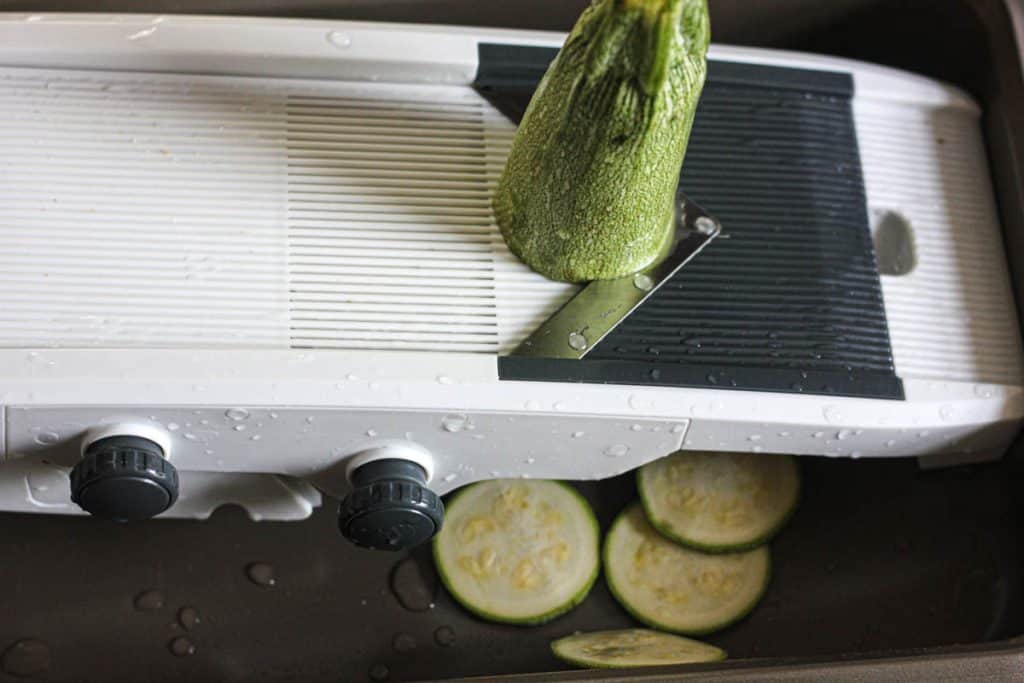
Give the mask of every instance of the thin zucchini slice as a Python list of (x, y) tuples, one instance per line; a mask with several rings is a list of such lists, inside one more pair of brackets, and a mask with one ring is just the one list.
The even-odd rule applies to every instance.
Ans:
[(799, 473), (795, 458), (787, 455), (695, 452), (681, 451), (644, 466), (638, 474), (638, 489), (648, 520), (659, 532), (683, 545), (706, 552), (732, 552), (753, 548), (763, 544), (780, 530), (796, 508), (799, 495)]
[(439, 575), (449, 592), (468, 610), (488, 620), (515, 624), (537, 624), (545, 622), (571, 609), (585, 598), (597, 578), (600, 561), (598, 526), (591, 507), (573, 488), (558, 482), (538, 480), (493, 480), (475, 484), (460, 492), (448, 506), (445, 525), (434, 541), (434, 556)]
[(574, 634), (555, 641), (551, 644), (553, 653), (565, 662), (584, 668), (624, 668), (671, 665), (720, 661), (726, 658), (726, 652), (720, 648), (684, 637), (647, 629), (635, 628)]
[(725, 554), (707, 554), (680, 546), (658, 533), (648, 522), (640, 503), (628, 507), (615, 521), (607, 536), (604, 549), (605, 574), (610, 590), (619, 602), (638, 620), (657, 629), (687, 635), (701, 635), (717, 631), (738, 621), (753, 609), (767, 588), (770, 572), (770, 557), (767, 545), (745, 552)]

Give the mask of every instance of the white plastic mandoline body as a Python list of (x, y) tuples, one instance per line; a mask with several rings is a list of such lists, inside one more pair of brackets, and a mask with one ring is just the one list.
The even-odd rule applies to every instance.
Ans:
[(256, 518), (301, 518), (320, 502), (318, 490), (343, 493), (350, 456), (379, 445), (415, 443), (430, 452), (435, 492), (489, 477), (601, 478), (619, 474), (679, 448), (758, 451), (857, 457), (930, 456), (932, 461), (997, 457), (1015, 434), (1023, 412), (1021, 344), (975, 104), (965, 94), (917, 76), (865, 64), (791, 53), (713, 46), (711, 58), (850, 72), (856, 81), (854, 110), (871, 215), (900, 215), (911, 227), (916, 265), (907, 275), (881, 276), (897, 371), (905, 383), (906, 402), (693, 389), (498, 381), (496, 362), (574, 291), (535, 275), (509, 255), (495, 229), (488, 202), (515, 127), (469, 87), (476, 73), (478, 41), (558, 46), (563, 36), (543, 33), (313, 21), (93, 15), (0, 15), (0, 509), (72, 513), (67, 478), (86, 429), (124, 422), (162, 429), (182, 478), (182, 500), (164, 516), (204, 517), (220, 503), (240, 503)]

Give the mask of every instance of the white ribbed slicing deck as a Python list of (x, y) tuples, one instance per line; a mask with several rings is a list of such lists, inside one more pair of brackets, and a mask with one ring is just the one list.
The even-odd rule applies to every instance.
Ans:
[(404, 85), (172, 75), (2, 69), (0, 77), (0, 215), (0, 279), (7, 299), (0, 311), (0, 346), (387, 348), (494, 353), (514, 345), (546, 317), (573, 289), (533, 274), (506, 250), (491, 216), (490, 193), (502, 167), (515, 127), (469, 87)]
[[(0, 346), (13, 347), (402, 349), (491, 353), (509, 351), (575, 291), (531, 272), (507, 251), (494, 223), (489, 201), (514, 133), (514, 125), (468, 86), (0, 67), (0, 288)], [(1020, 384), (1022, 352), (976, 112), (958, 102), (918, 102), (876, 93), (853, 101), (869, 207), (875, 216), (894, 211), (911, 225), (916, 264), (908, 275), (881, 275), (897, 371), (903, 378)]]

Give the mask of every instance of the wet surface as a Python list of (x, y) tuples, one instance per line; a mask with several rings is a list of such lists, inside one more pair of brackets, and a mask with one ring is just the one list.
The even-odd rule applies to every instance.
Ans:
[(14, 643), (7, 648), (0, 657), (0, 670), (9, 675), (20, 678), (36, 677), (45, 674), (49, 668), (51, 656), (49, 646), (45, 643), (37, 639), (24, 639)]
[[(237, 508), (221, 508), (207, 522), (161, 521), (122, 525), (92, 519), (52, 516), (0, 515), (0, 555), (19, 560), (0, 563), (0, 585), (6, 587), (0, 642), (6, 676), (40, 676), (53, 681), (249, 681), (396, 681), (565, 669), (549, 652), (549, 640), (580, 630), (627, 627), (633, 624), (599, 580), (589, 598), (576, 610), (542, 627), (526, 628), (485, 623), (467, 614), (437, 585), (426, 547), (408, 555), (359, 550), (337, 534), (334, 504), (328, 504), (307, 521), (294, 523), (252, 522)], [(794, 519), (773, 544), (773, 581), (761, 605), (744, 622), (707, 639), (739, 658), (831, 655), (968, 643), (1024, 632), (1024, 601), (1021, 594), (1021, 518), (1014, 497), (1021, 490), (1018, 475), (1008, 464), (920, 472), (913, 461), (832, 461), (803, 458), (803, 499)], [(580, 487), (593, 505), (603, 529), (635, 493), (631, 475)]]
[(178, 611), (177, 618), (178, 623), (183, 629), (190, 630), (194, 628), (200, 623), (201, 619), (198, 610), (192, 607), (183, 607)]
[(188, 637), (180, 636), (172, 639), (167, 647), (174, 656), (181, 657), (192, 656), (196, 651), (196, 646)]
[(246, 574), (251, 582), (262, 587), (273, 587), (276, 583), (275, 571), (273, 567), (265, 563), (252, 563), (246, 566)]
[(392, 592), (400, 604), (407, 609), (414, 612), (425, 612), (434, 606), (438, 585), (438, 579), (428, 547), (425, 546), (415, 550), (405, 559), (397, 563), (391, 573), (390, 583)]
[(145, 591), (137, 595), (134, 601), (135, 608), (141, 611), (151, 611), (161, 609), (164, 605), (165, 600), (163, 595), (159, 591), (152, 590)]

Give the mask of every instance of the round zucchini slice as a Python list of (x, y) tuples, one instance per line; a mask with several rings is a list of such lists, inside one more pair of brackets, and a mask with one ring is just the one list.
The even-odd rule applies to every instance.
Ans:
[(795, 458), (787, 455), (697, 452), (681, 451), (641, 467), (638, 476), (638, 489), (648, 520), (659, 532), (683, 545), (707, 552), (732, 552), (753, 548), (763, 544), (779, 531), (795, 510), (799, 495), (799, 473)]
[(720, 648), (691, 639), (647, 629), (633, 629), (613, 630), (574, 634), (555, 641), (550, 645), (554, 654), (567, 663), (584, 668), (623, 668), (672, 665), (720, 661), (726, 658), (726, 652)]
[(559, 482), (539, 480), (493, 480), (475, 484), (460, 492), (447, 507), (446, 521), (433, 546), (435, 562), (442, 581), (454, 598), (470, 611), (487, 620), (527, 625), (543, 623), (571, 609), (585, 598), (596, 579), (600, 566), (599, 530), (593, 511), (585, 500), (572, 488)]
[(707, 554), (680, 546), (661, 535), (648, 522), (641, 505), (637, 503), (628, 507), (614, 522), (607, 536), (604, 549), (605, 574), (610, 590), (619, 602), (638, 620), (657, 629), (687, 635), (701, 635), (717, 631), (738, 621), (753, 609), (767, 588), (770, 572), (770, 557), (767, 545), (745, 552), (725, 554)]

